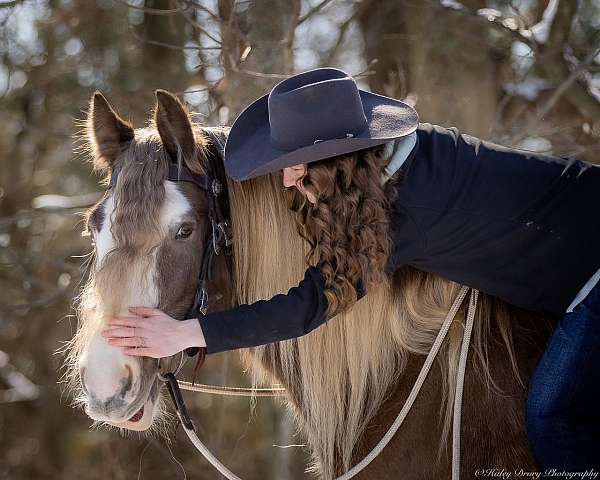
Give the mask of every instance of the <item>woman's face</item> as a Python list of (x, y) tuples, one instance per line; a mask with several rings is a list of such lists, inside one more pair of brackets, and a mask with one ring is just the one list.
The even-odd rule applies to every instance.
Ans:
[(300, 192), (304, 194), (311, 203), (316, 203), (316, 199), (314, 195), (310, 192), (305, 189), (302, 180), (306, 176), (307, 170), (306, 164), (299, 164), (291, 167), (287, 167), (283, 169), (283, 185), (286, 187), (291, 187), (295, 186)]

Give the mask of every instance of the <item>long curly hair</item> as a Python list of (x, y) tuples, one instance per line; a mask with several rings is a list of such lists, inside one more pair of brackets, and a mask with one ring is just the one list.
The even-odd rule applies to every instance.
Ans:
[(381, 283), (391, 248), (388, 208), (400, 176), (393, 177), (383, 186), (381, 182), (382, 171), (387, 161), (384, 157), (384, 145), (370, 148), (309, 163), (306, 174), (300, 179), (305, 189), (314, 195), (317, 201), (313, 204), (295, 187), (286, 188), (288, 207), (296, 213), (296, 223), (299, 234), (309, 243), (310, 249), (306, 258), (307, 264), (318, 263), (325, 280), (325, 292), (328, 302), (327, 315), (333, 316), (347, 309), (357, 301), (357, 287), (361, 286), (367, 290)]

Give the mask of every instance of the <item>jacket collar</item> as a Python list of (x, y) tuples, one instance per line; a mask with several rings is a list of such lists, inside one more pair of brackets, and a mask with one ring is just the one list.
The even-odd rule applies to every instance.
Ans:
[(384, 169), (381, 180), (383, 184), (399, 170), (408, 158), (413, 150), (417, 142), (417, 135), (416, 131), (408, 135), (389, 142), (385, 146), (383, 156), (385, 159), (389, 159), (388, 163)]

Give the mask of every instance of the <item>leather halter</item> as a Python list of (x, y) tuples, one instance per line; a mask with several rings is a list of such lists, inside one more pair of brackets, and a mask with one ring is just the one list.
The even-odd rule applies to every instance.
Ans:
[(207, 173), (203, 175), (194, 173), (184, 165), (180, 168), (174, 164), (169, 164), (168, 180), (176, 182), (189, 182), (194, 184), (206, 193), (208, 204), (208, 212), (211, 228), (205, 246), (199, 278), (194, 302), (187, 314), (188, 318), (206, 314), (208, 303), (207, 283), (211, 278), (213, 257), (232, 244), (229, 219), (224, 216), (219, 197), (223, 190), (223, 185), (216, 177), (212, 155), (208, 155), (209, 165)]

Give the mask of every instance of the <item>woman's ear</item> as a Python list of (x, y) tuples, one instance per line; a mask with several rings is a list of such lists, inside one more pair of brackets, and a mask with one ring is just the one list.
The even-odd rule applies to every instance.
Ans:
[(134, 137), (134, 130), (131, 124), (120, 118), (103, 95), (97, 90), (91, 98), (86, 122), (87, 126), (86, 131), (88, 140), (93, 152), (94, 158), (94, 168), (101, 171), (112, 171), (115, 162), (118, 156), (126, 146)]

